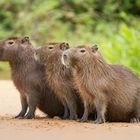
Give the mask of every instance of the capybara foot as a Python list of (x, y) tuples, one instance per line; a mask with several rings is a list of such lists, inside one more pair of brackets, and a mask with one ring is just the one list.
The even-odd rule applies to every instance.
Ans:
[(140, 119), (138, 118), (131, 118), (130, 121), (132, 123), (139, 123), (140, 121)]
[(94, 123), (99, 124), (105, 123), (105, 119), (101, 118), (97, 118)]
[(24, 119), (24, 116), (18, 116), (17, 118), (17, 116), (13, 118), (18, 119)]
[(19, 113), (16, 117), (15, 115), (15, 118), (18, 119), (24, 118), (25, 113), (21, 113), (23, 112)]
[(74, 115), (70, 115), (69, 119), (72, 120), (77, 120), (77, 118), (78, 118), (76, 114)]
[(84, 116), (78, 121), (83, 122), (87, 122), (88, 120), (88, 118)]
[(25, 119), (31, 119), (35, 118), (35, 115), (31, 114), (27, 114), (24, 118)]
[(62, 119), (63, 118), (64, 119), (68, 119), (69, 118), (68, 115), (63, 115)]
[(68, 119), (69, 118), (69, 114), (68, 111), (65, 111), (65, 112), (62, 118), (64, 119)]

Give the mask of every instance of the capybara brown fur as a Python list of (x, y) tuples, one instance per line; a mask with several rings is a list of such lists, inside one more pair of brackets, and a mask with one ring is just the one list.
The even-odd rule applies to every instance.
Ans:
[(85, 109), (82, 120), (86, 120), (88, 115), (88, 111), (89, 105), (93, 105), (93, 107), (95, 106), (97, 114), (97, 118), (95, 122), (96, 123), (103, 123), (106, 121), (124, 121), (139, 122), (140, 114), (140, 81), (137, 77), (132, 71), (125, 67), (121, 65), (114, 65), (106, 63), (102, 56), (101, 55), (98, 50), (98, 46), (96, 45), (81, 45), (74, 48), (69, 49), (65, 51), (64, 51), (62, 59), (63, 64), (64, 64), (68, 67), (72, 68), (72, 69), (74, 76), (74, 80), (77, 87), (79, 88), (80, 94), (84, 101), (84, 105)]
[[(29, 119), (34, 118), (35, 114), (36, 107), (37, 107), (45, 113), (46, 113), (51, 117), (58, 116), (62, 116), (64, 112), (64, 110), (63, 106), (60, 102), (54, 95), (50, 89), (49, 90), (48, 85), (44, 77), (45, 77), (45, 67), (37, 61), (36, 61), (34, 57), (35, 53), (35, 50), (30, 42), (29, 38), (27, 37), (13, 37), (0, 41), (0, 61), (8, 61), (10, 65), (11, 69), (12, 79), (16, 87), (20, 93), (21, 103), (22, 108), (21, 111), (15, 118), (22, 118)], [(28, 113), (27, 111), (28, 108)]]
[(63, 51), (69, 48), (69, 47), (68, 43), (48, 43), (48, 44), (41, 47), (36, 51), (38, 60), (46, 66), (46, 79), (48, 82), (49, 87), (54, 91), (53, 93), (57, 96), (63, 105), (64, 107), (64, 114), (63, 118), (76, 119), (77, 119), (77, 114), (76, 93), (76, 89), (74, 88), (72, 75), (70, 69), (66, 68), (61, 62), (61, 59)]

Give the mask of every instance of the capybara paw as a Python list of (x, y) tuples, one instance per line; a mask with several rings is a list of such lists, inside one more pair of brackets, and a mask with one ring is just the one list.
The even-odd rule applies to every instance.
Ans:
[(24, 119), (24, 116), (16, 116), (13, 118), (18, 119)]
[(24, 114), (20, 114), (22, 113), (19, 114), (13, 118), (17, 119), (23, 119), (24, 118)]
[(94, 123), (96, 124), (100, 124), (105, 123), (105, 120), (100, 118), (98, 119), (96, 119)]
[(64, 119), (68, 119), (69, 117), (69, 115), (68, 114), (64, 114), (62, 118)]
[(31, 114), (27, 114), (24, 118), (25, 119), (33, 119), (35, 116)]
[(77, 121), (81, 122), (87, 122), (89, 120), (85, 119), (81, 119)]
[(22, 116), (18, 115), (13, 118), (17, 119)]
[(64, 116), (61, 118), (65, 120), (69, 118), (65, 116)]
[(78, 116), (77, 118), (77, 115), (72, 115), (68, 118), (71, 120), (77, 120)]
[(78, 121), (81, 122), (87, 122), (88, 120), (88, 118), (87, 117), (83, 117)]
[(130, 121), (132, 123), (139, 123), (140, 121), (140, 119), (138, 118), (131, 118)]

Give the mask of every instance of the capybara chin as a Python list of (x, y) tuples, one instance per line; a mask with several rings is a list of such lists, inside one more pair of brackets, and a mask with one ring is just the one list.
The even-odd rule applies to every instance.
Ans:
[(46, 79), (50, 88), (54, 91), (53, 93), (57, 96), (63, 105), (65, 110), (63, 118), (76, 119), (77, 119), (77, 111), (76, 96), (74, 87), (72, 79), (72, 75), (70, 69), (67, 69), (61, 62), (61, 60), (62, 54), (64, 50), (69, 48), (69, 47), (68, 43), (50, 43), (46, 45), (39, 48), (36, 52), (38, 60), (45, 65), (46, 65)]
[[(37, 107), (45, 113), (52, 117), (55, 116), (62, 116), (64, 111), (62, 104), (59, 101), (51, 92), (52, 92), (48, 87), (47, 83), (44, 77), (45, 77), (45, 70), (43, 65), (36, 61), (34, 57), (35, 51), (35, 50), (32, 46), (28, 37), (12, 37), (7, 39), (3, 40), (0, 41), (0, 61), (8, 61), (10, 65), (11, 69), (12, 79), (16, 87), (20, 93), (21, 100), (21, 104), (22, 108), (20, 113), (15, 117), (18, 118), (22, 118), (29, 119), (34, 118), (35, 114), (36, 107)], [(28, 108), (28, 113), (27, 111)]]
[(96, 45), (90, 46), (92, 45), (82, 45), (80, 46), (75, 47), (77, 48), (72, 48), (65, 51), (64, 51), (62, 59), (64, 64), (72, 69), (74, 74), (74, 80), (76, 85), (79, 89), (80, 90), (80, 94), (84, 101), (84, 105), (85, 109), (84, 113), (83, 118), (87, 118), (88, 114), (88, 109), (89, 105), (93, 104), (93, 106), (95, 106), (97, 113), (97, 118), (95, 122), (96, 123), (103, 123), (106, 121), (127, 121), (138, 122), (140, 117), (140, 81), (132, 71), (125, 67), (120, 65), (116, 65), (108, 64), (106, 63), (101, 55), (98, 51), (98, 46)]

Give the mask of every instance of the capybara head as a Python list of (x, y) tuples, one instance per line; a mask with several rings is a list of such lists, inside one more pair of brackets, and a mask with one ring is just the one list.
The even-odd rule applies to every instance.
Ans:
[(96, 61), (95, 56), (96, 58), (101, 57), (99, 53), (98, 52), (98, 46), (96, 45), (81, 45), (74, 48), (71, 48), (63, 52), (62, 59), (62, 63), (68, 67), (72, 67), (74, 68), (79, 67), (83, 67), (83, 65), (85, 66), (86, 64), (95, 63), (96, 63), (95, 61), (95, 59)]
[(46, 64), (48, 61), (50, 64), (51, 60), (52, 62), (56, 60), (54, 59), (58, 59), (61, 58), (63, 51), (69, 48), (69, 44), (64, 42), (62, 43), (50, 43), (37, 49), (36, 50), (36, 56), (39, 61), (44, 64)]
[(11, 37), (7, 39), (3, 40), (0, 40), (0, 61), (9, 61), (12, 57), (16, 57), (18, 51), (21, 51), (25, 48), (31, 46), (31, 44), (29, 39), (30, 38), (26, 36), (24, 37)]

